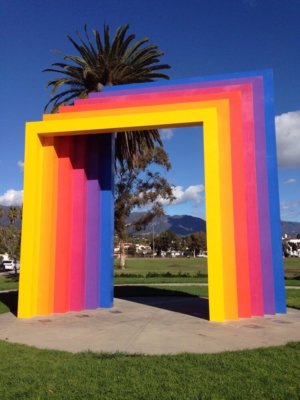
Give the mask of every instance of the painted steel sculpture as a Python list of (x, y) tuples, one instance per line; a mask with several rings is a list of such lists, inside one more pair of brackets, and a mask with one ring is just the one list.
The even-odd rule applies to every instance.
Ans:
[(272, 72), (268, 70), (255, 72), (171, 81), (167, 83), (152, 83), (104, 88), (103, 92), (90, 94), (89, 98), (75, 101), (74, 105), (61, 107), (58, 114), (45, 114), (42, 122), (27, 122), (26, 130), (24, 198), (18, 316), (22, 318), (102, 307), (111, 307), (113, 303), (113, 186), (114, 132), (126, 130), (203, 125), (208, 259), (209, 304), (210, 320), (221, 321), (286, 312), (281, 240), (272, 85)]

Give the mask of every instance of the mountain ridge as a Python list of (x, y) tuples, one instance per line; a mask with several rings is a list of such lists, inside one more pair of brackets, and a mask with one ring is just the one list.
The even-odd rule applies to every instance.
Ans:
[(205, 232), (206, 230), (206, 223), (202, 218), (195, 217), (188, 215), (173, 215), (175, 216), (164, 215), (160, 217), (155, 217), (151, 223), (147, 225), (144, 229), (137, 232), (130, 224), (136, 220), (145, 213), (139, 212), (133, 212), (127, 219), (127, 234), (134, 234), (139, 236), (146, 235), (155, 232), (155, 234), (161, 233), (167, 230), (171, 230), (179, 236), (186, 236), (200, 231)]
[[(126, 219), (127, 225), (127, 233), (130, 234), (140, 236), (153, 233), (153, 228), (156, 235), (169, 229), (179, 236), (186, 236), (198, 232), (206, 232), (206, 221), (201, 218), (185, 214), (181, 215), (168, 215), (166, 214), (160, 217), (155, 217), (153, 222), (152, 222), (143, 230), (136, 232), (130, 225), (133, 221), (139, 218), (144, 212), (132, 212), (130, 216)], [(281, 221), (282, 236), (286, 234), (289, 237), (296, 237), (300, 232), (300, 222), (288, 221)], [(5, 215), (0, 220), (0, 226), (6, 226), (10, 225), (9, 220), (6, 215), (9, 206), (1, 206)], [(20, 229), (21, 226), (21, 221), (18, 217), (13, 225)]]
[[(184, 236), (199, 232), (206, 232), (206, 221), (201, 218), (188, 215), (165, 215), (161, 217), (155, 217), (153, 222), (147, 225), (145, 229), (137, 232), (129, 225), (143, 214), (143, 212), (133, 212), (128, 218), (126, 222), (129, 226), (127, 228), (127, 233), (130, 234), (140, 236), (149, 234), (153, 232), (153, 224), (155, 234), (161, 233), (169, 229), (175, 233), (179, 236)], [(286, 234), (289, 237), (296, 237), (300, 232), (300, 222), (286, 221), (281, 221), (282, 236)]]

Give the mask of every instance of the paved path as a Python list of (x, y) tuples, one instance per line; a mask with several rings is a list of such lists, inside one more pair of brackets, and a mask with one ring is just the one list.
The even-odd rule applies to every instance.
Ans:
[[(155, 286), (182, 286), (208, 286), (208, 284), (206, 283), (193, 283), (190, 282), (186, 283), (133, 283), (115, 284), (114, 286), (118, 287), (135, 286)], [(15, 292), (19, 290), (17, 289), (11, 289), (9, 290), (0, 290), (0, 293), (4, 293)], [(286, 289), (300, 289), (300, 286), (285, 286)]]
[(300, 310), (289, 309), (287, 315), (268, 316), (264, 318), (254, 318), (223, 323), (214, 323), (207, 321), (208, 307), (208, 299), (175, 297), (165, 298), (147, 298), (143, 297), (130, 300), (115, 299), (115, 307), (111, 309), (101, 309), (35, 318), (27, 320), (20, 320), (10, 313), (0, 315), (0, 339), (45, 348), (77, 352), (89, 350), (94, 351), (139, 353), (154, 354), (169, 354), (185, 352), (200, 353), (208, 353), (285, 344), (289, 341), (300, 340)]
[[(195, 282), (196, 283), (189, 282), (187, 283), (182, 282), (178, 283), (132, 283), (114, 284), (114, 286), (208, 286), (208, 284), (207, 283), (203, 283)], [(300, 289), (300, 286), (285, 286), (286, 289)]]

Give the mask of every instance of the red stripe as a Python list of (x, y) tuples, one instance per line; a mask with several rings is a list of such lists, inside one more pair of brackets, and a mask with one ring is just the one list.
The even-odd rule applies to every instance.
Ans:
[(59, 137), (54, 139), (55, 141), (55, 149), (59, 158), (58, 163), (57, 203), (57, 217), (56, 240), (55, 270), (54, 305), (54, 313), (63, 313), (69, 311), (69, 286), (70, 264), (70, 258), (71, 212), (70, 207), (72, 191), (72, 166), (70, 160), (70, 154), (72, 150), (72, 143), (73, 139), (70, 137)]

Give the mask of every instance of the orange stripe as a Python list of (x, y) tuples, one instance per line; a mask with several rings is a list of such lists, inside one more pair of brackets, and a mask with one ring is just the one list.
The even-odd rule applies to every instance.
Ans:
[[(237, 297), (236, 276), (235, 246), (234, 241), (233, 201), (232, 196), (232, 180), (231, 157), (230, 128), (230, 114), (229, 101), (227, 105), (219, 108), (218, 118), (219, 128), (219, 159), (221, 205), (222, 240), (221, 241), (223, 261), (224, 296), (224, 300), (225, 320), (238, 319)], [(235, 104), (239, 100), (236, 98), (231, 100), (231, 104)]]
[(153, 112), (157, 111), (160, 112), (166, 110), (176, 110), (178, 109), (183, 110), (189, 108), (196, 108), (200, 107), (207, 102), (216, 100), (228, 99), (232, 93), (236, 93), (240, 90), (234, 90), (230, 91), (222, 91), (210, 93), (202, 93), (185, 96), (181, 98), (170, 96), (166, 98), (163, 97), (158, 100), (151, 99), (141, 99), (139, 102), (127, 103), (127, 107), (119, 108), (118, 103), (108, 109), (104, 109), (100, 108), (77, 112), (75, 106), (73, 106), (74, 112), (50, 114), (43, 114), (43, 121), (54, 120), (59, 120), (83, 118), (102, 116), (119, 115), (127, 115), (131, 113), (142, 112)]
[(42, 187), (41, 223), (39, 257), (38, 272), (37, 315), (47, 315), (53, 311), (53, 305), (51, 300), (53, 297), (54, 273), (54, 258), (55, 244), (54, 235), (56, 223), (55, 223), (56, 183), (56, 158), (53, 147), (53, 138), (42, 138), (43, 154)]
[(59, 137), (55, 139), (55, 147), (58, 157), (57, 203), (57, 220), (58, 222), (56, 230), (56, 244), (55, 267), (54, 305), (54, 313), (61, 313), (69, 311), (70, 302), (69, 297), (70, 289), (69, 285), (70, 265), (70, 254), (71, 220), (71, 211), (70, 206), (71, 202), (72, 172), (73, 168), (70, 160), (70, 156), (72, 149), (73, 137)]

